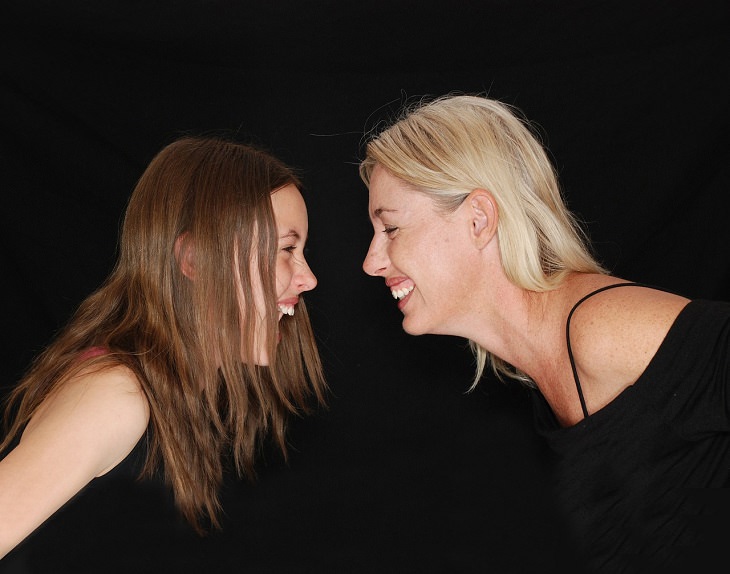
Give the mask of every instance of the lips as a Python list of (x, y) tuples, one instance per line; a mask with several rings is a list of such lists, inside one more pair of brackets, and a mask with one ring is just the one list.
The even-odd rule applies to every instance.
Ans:
[(413, 291), (415, 285), (409, 285), (411, 286), (401, 288), (391, 289), (391, 293), (394, 298), (398, 300), (402, 300), (409, 294)]
[(408, 278), (404, 276), (400, 276), (398, 277), (393, 277), (386, 279), (386, 286), (390, 288), (391, 294), (398, 302), (397, 306), (401, 311), (404, 308), (411, 294), (415, 287), (415, 284)]
[(414, 289), (415, 285), (411, 280), (404, 276), (397, 277), (386, 278), (386, 285), (391, 291), (392, 296), (399, 301), (405, 298)]

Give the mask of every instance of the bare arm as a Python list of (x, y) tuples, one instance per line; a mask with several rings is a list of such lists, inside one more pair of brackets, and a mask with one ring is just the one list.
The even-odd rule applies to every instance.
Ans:
[(122, 366), (99, 372), (82, 374), (69, 381), (43, 403), (26, 428), (17, 447), (0, 462), (0, 559), (4, 556), (94, 478), (109, 471), (127, 456), (146, 429), (149, 417), (148, 404), (133, 374)]

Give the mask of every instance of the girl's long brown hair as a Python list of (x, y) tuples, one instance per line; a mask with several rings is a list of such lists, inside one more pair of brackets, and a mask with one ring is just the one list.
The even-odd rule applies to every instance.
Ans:
[[(294, 316), (284, 315), (277, 326), (275, 263), (278, 241), (270, 194), (288, 184), (301, 185), (292, 170), (268, 153), (240, 143), (217, 138), (185, 137), (166, 146), (151, 162), (134, 189), (125, 214), (118, 263), (104, 284), (83, 302), (66, 327), (38, 357), (8, 399), (6, 410), (6, 436), (0, 450), (6, 449), (21, 432), (44, 399), (90, 361), (99, 369), (123, 364), (134, 372), (149, 403), (148, 456), (142, 475), (149, 476), (161, 467), (184, 517), (201, 532), (206, 522), (219, 527), (218, 493), (223, 477), (224, 461), (230, 457), (239, 475), (254, 476), (254, 460), (262, 439), (270, 433), (286, 456), (285, 425), (288, 414), (310, 411), (312, 396), (323, 405), (326, 388), (320, 359), (304, 302), (300, 300)], [(255, 310), (252, 287), (258, 280), (266, 296), (267, 345), (270, 367), (242, 363), (241, 356), (253, 356)], [(177, 239), (194, 250), (192, 279), (183, 274), (176, 247)], [(104, 347), (109, 353), (83, 361), (78, 358), (91, 347)], [(244, 304), (237, 302), (236, 282), (243, 286)], [(234, 267), (234, 252), (240, 264)]]

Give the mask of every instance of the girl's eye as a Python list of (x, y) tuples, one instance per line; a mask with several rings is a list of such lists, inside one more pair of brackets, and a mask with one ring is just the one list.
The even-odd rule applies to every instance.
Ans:
[(294, 245), (290, 245), (292, 246), (287, 246), (283, 248), (283, 251), (285, 251), (289, 253), (293, 253), (296, 249), (296, 246)]
[(390, 235), (394, 233), (398, 228), (394, 226), (385, 226), (383, 230), (383, 233), (387, 234), (385, 235)]

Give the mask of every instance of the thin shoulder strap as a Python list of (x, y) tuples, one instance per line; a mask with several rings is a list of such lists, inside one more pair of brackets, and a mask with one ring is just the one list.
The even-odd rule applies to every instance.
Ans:
[(573, 315), (578, 306), (583, 302), (594, 295), (606, 290), (618, 287), (629, 286), (646, 286), (636, 282), (624, 282), (605, 286), (589, 293), (580, 299), (572, 308), (568, 316), (566, 323), (566, 337), (568, 354), (580, 402), (584, 417), (588, 417), (589, 415), (580, 383), (572, 351), (570, 339), (570, 322)]

